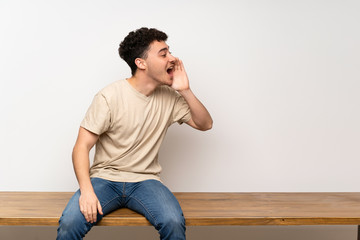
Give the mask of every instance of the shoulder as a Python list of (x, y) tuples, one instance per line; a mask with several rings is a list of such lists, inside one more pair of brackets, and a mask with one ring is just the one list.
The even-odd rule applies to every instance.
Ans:
[(106, 86), (97, 93), (96, 96), (97, 98), (101, 98), (103, 103), (107, 102), (105, 103), (109, 106), (108, 107), (112, 108), (117, 106), (121, 97), (123, 96), (124, 82), (126, 80), (118, 80)]
[(125, 80), (120, 80), (113, 82), (106, 86), (97, 93), (100, 94), (104, 96), (105, 97), (111, 97), (116, 95), (119, 94), (119, 93), (124, 86)]

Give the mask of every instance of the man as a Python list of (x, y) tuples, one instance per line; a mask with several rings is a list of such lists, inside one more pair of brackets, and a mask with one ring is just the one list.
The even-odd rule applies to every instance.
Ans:
[[(96, 95), (81, 124), (77, 140), (73, 150), (73, 161), (74, 169), (80, 188), (71, 198), (60, 219), (57, 239), (82, 239), (89, 230), (105, 215), (121, 207), (126, 207), (143, 214), (158, 231), (161, 239), (185, 239), (185, 221), (179, 204), (175, 197), (161, 182), (159, 176), (161, 169), (157, 158), (159, 149), (168, 127), (175, 122), (181, 123), (185, 122), (193, 128), (206, 131), (212, 127), (212, 118), (206, 109), (195, 96), (189, 86), (188, 78), (181, 60), (172, 56), (166, 43), (167, 34), (155, 29), (141, 28), (128, 34), (120, 45), (119, 50), (120, 56), (127, 62), (131, 69), (133, 77), (115, 82), (104, 88)], [(93, 165), (89, 167), (89, 151), (96, 143), (96, 148)]]

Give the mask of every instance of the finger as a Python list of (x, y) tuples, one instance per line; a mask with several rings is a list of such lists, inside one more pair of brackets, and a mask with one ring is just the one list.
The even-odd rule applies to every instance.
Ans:
[(103, 215), (102, 208), (100, 203), (98, 200), (98, 210), (99, 214)]
[(92, 221), (91, 206), (86, 206), (85, 210), (84, 211), (84, 215), (87, 221), (88, 222), (92, 222)]
[(91, 209), (90, 215), (91, 219), (91, 223), (97, 222), (96, 221), (97, 211), (96, 206), (93, 206), (92, 204)]
[(179, 58), (176, 58), (175, 63), (175, 70), (179, 70)]
[(81, 206), (80, 204), (80, 210), (82, 214), (83, 214), (87, 222), (89, 222), (89, 218), (87, 212), (82, 204)]
[(183, 71), (184, 68), (183, 63), (180, 59), (179, 62), (179, 66), (181, 71)]
[(84, 210), (82, 213), (84, 216), (87, 222), (91, 221), (90, 220), (87, 212)]
[(80, 208), (81, 213), (85, 214), (84, 213), (84, 209), (82, 205), (79, 206)]
[(91, 214), (90, 213), (86, 213), (86, 216), (87, 222), (93, 223), (92, 222)]
[(81, 202), (81, 196), (79, 199), (79, 203), (80, 211), (83, 215), (85, 217), (86, 221), (88, 221), (88, 217), (87, 214), (86, 209), (82, 203)]
[(93, 221), (96, 222), (97, 221), (97, 217), (98, 211), (97, 205), (94, 205), (93, 212)]
[(86, 208), (84, 211), (84, 215), (87, 222), (91, 222), (91, 220), (89, 212)]

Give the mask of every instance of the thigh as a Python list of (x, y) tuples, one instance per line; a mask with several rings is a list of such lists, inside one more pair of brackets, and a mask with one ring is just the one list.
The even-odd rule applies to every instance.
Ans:
[(127, 201), (125, 207), (129, 208), (145, 216), (149, 221), (152, 225), (158, 228), (161, 223), (165, 222), (169, 219), (183, 219), (183, 214), (180, 205), (175, 197), (171, 191), (163, 184), (159, 181), (155, 180), (147, 180), (141, 182), (135, 183), (127, 195)]
[[(80, 190), (78, 190), (72, 197), (69, 201), (59, 221), (59, 224), (57, 238), (59, 240), (82, 239), (86, 234), (96, 223), (91, 223), (87, 222), (84, 216), (81, 212), (79, 206)], [(95, 192), (103, 208), (104, 215), (111, 211), (117, 206), (116, 200), (117, 193), (111, 189), (111, 182), (101, 179), (91, 179), (92, 184)], [(102, 217), (99, 213), (97, 216), (97, 222), (101, 220)]]
[(102, 207), (102, 208), (104, 215), (105, 215), (121, 207), (121, 203), (123, 192), (122, 183), (118, 183), (103, 179), (99, 178), (92, 178), (91, 181), (95, 193)]
[[(91, 181), (94, 191), (97, 197), (101, 204), (104, 215), (105, 215), (116, 209), (120, 207), (120, 197), (118, 193), (113, 189), (111, 182), (103, 179), (97, 178), (92, 178)], [(73, 220), (71, 221), (82, 223), (87, 222), (80, 210), (79, 203), (79, 199), (81, 194), (79, 189), (72, 197), (69, 201), (63, 213), (62, 218), (69, 218)], [(97, 223), (102, 217), (99, 213), (97, 217)]]

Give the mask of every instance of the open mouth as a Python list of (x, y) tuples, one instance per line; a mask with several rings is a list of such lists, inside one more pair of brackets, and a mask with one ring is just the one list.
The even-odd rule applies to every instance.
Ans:
[(172, 66), (167, 69), (167, 73), (172, 76), (174, 71), (174, 66)]

